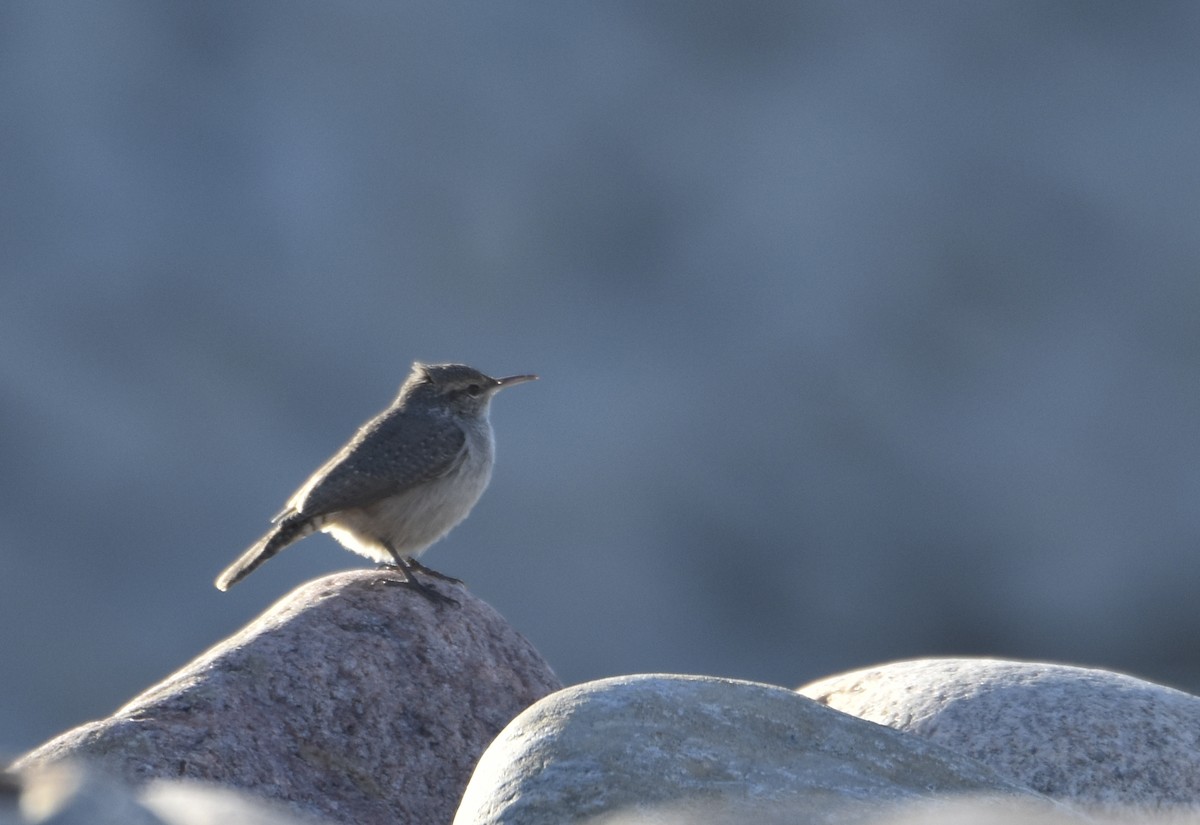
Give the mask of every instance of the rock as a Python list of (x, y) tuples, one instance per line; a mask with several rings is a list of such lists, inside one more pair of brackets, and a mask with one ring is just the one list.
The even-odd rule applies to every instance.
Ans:
[(1037, 801), (1041, 798), (1011, 783), (975, 761), (913, 737), (836, 712), (784, 688), (734, 680), (691, 676), (643, 675), (608, 679), (568, 688), (543, 699), (512, 721), (485, 753), (473, 775), (454, 821), (455, 825), (565, 825), (569, 823), (814, 823), (859, 822), (898, 802), (945, 794), (986, 794)]
[(1090, 808), (1113, 809), (1122, 806), (1156, 809), (1200, 804), (1200, 698), (1115, 672), (1062, 665), (980, 659), (929, 659), (893, 663), (827, 678), (802, 687), (799, 692), (840, 711), (919, 736), (984, 763), (1011, 780), (1059, 800)]
[(136, 793), (139, 802), (158, 816), (168, 825), (299, 825), (333, 825), (331, 820), (303, 816), (284, 809), (280, 803), (272, 803), (223, 787), (179, 780), (154, 780)]
[(20, 797), (19, 812), (12, 821), (20, 823), (53, 823), (59, 825), (166, 825), (166, 823), (137, 801), (126, 787), (77, 765), (66, 762), (29, 769), (18, 777)]
[(1032, 804), (1024, 800), (1008, 800), (964, 798), (925, 801), (902, 805), (877, 819), (873, 819), (863, 825), (1083, 825), (1169, 825), (1185, 825), (1178, 820), (1138, 816), (1099, 820), (1085, 818), (1078, 813), (1059, 808), (1049, 808), (1043, 803)]
[(268, 804), (227, 789), (176, 780), (156, 780), (139, 792), (78, 763), (59, 761), (48, 765), (32, 767), (19, 774), (6, 775), (12, 786), (6, 806), (0, 806), (0, 822), (4, 825), (226, 825), (321, 825), (321, 821), (292, 815)]
[(561, 685), (541, 656), (491, 608), (464, 589), (439, 582), (429, 583), (462, 604), (437, 604), (404, 586), (388, 584), (393, 575), (369, 570), (332, 575), (298, 588), (241, 631), (106, 718), (68, 731), (19, 760), (19, 769), (75, 758), (135, 785), (156, 778), (184, 778), (216, 783), (287, 803), (292, 810), (344, 822), (448, 822), (478, 756), (512, 716)]

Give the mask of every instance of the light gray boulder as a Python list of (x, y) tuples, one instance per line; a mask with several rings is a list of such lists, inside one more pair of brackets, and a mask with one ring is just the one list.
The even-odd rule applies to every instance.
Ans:
[(388, 583), (395, 577), (385, 572), (362, 570), (325, 577), (295, 590), (234, 636), (221, 643), (108, 717), (70, 730), (20, 759), (17, 770), (76, 759), (135, 785), (151, 779), (193, 779), (239, 789), (289, 805), (291, 810), (349, 823), (428, 823), (449, 821), (476, 760), (493, 737), (523, 708), (562, 685), (539, 654), (490, 607), (462, 588), (439, 582), (429, 583), (461, 604), (436, 604), (408, 588)]
[[(135, 791), (139, 803), (159, 817), (167, 825), (335, 825), (331, 820), (315, 818), (284, 809), (282, 805), (218, 786), (179, 780), (155, 780)], [(122, 825), (116, 821), (111, 825)]]
[(77, 763), (60, 761), (48, 765), (32, 767), (19, 774), (8, 774), (12, 793), (7, 806), (0, 805), (0, 822), (4, 825), (231, 825), (328, 825), (328, 821), (298, 816), (283, 809), (227, 789), (178, 780), (157, 780), (138, 790)]
[(974, 760), (913, 737), (836, 712), (784, 688), (735, 680), (693, 676), (643, 675), (607, 679), (568, 688), (543, 699), (516, 718), (490, 746), (476, 768), (454, 821), (455, 825), (566, 825), (570, 823), (836, 823), (861, 822), (902, 802), (947, 795), (972, 794), (1039, 802), (1041, 797), (1006, 780)]
[(11, 783), (11, 806), (2, 820), (4, 825), (30, 823), (61, 825), (168, 825), (165, 821), (137, 801), (129, 790), (121, 784), (74, 764), (64, 762), (52, 765), (30, 768), (20, 774), (11, 774), (8, 778)]
[(1002, 775), (1057, 800), (1096, 810), (1196, 808), (1200, 803), (1200, 697), (1110, 671), (1051, 664), (983, 659), (927, 659), (893, 663), (826, 678), (800, 688), (799, 692), (837, 710), (911, 734), (978, 760)]

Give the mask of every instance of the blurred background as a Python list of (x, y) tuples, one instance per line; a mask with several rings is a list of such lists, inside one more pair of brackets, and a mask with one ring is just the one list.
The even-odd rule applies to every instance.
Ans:
[(1200, 7), (1191, 2), (514, 2), (16, 2), (0, 8), (0, 747), (13, 753), (114, 708), (238, 628), (303, 580), (363, 563), (321, 535), (292, 548), (226, 595), (211, 587), (214, 575), (256, 537), (295, 487), (369, 416), (388, 404), (414, 359), (467, 362), (493, 374), (539, 372), (543, 380), (502, 395), (492, 408), (499, 455), (492, 486), (470, 518), (422, 560), (469, 583), (534, 643), (567, 682), (642, 671), (705, 673), (794, 685), (843, 670), (926, 654), (999, 656), (1097, 665), (1200, 691), (1200, 553), (1200, 94)]

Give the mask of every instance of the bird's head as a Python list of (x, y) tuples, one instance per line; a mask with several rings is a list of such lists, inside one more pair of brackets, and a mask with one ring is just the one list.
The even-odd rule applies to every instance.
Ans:
[(493, 378), (471, 367), (460, 364), (445, 364), (431, 365), (415, 362), (409, 376), (401, 390), (401, 395), (410, 401), (418, 401), (433, 406), (442, 406), (458, 414), (477, 414), (486, 410), (493, 395), (503, 388), (538, 379), (536, 375), (517, 375), (500, 378)]

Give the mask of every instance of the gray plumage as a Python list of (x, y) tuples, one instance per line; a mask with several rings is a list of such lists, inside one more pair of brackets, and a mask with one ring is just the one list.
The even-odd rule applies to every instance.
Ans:
[(221, 573), (214, 584), (224, 592), (282, 549), (316, 531), (330, 532), (346, 548), (375, 560), (396, 565), (415, 586), (412, 570), (430, 571), (415, 562), (415, 558), (467, 516), (489, 482), (494, 454), (493, 437), (488, 415), (491, 397), (502, 388), (537, 378), (529, 374), (496, 379), (464, 365), (427, 365), (416, 363), (392, 405), (363, 425), (350, 441), (308, 478), (273, 520), (275, 526)]

